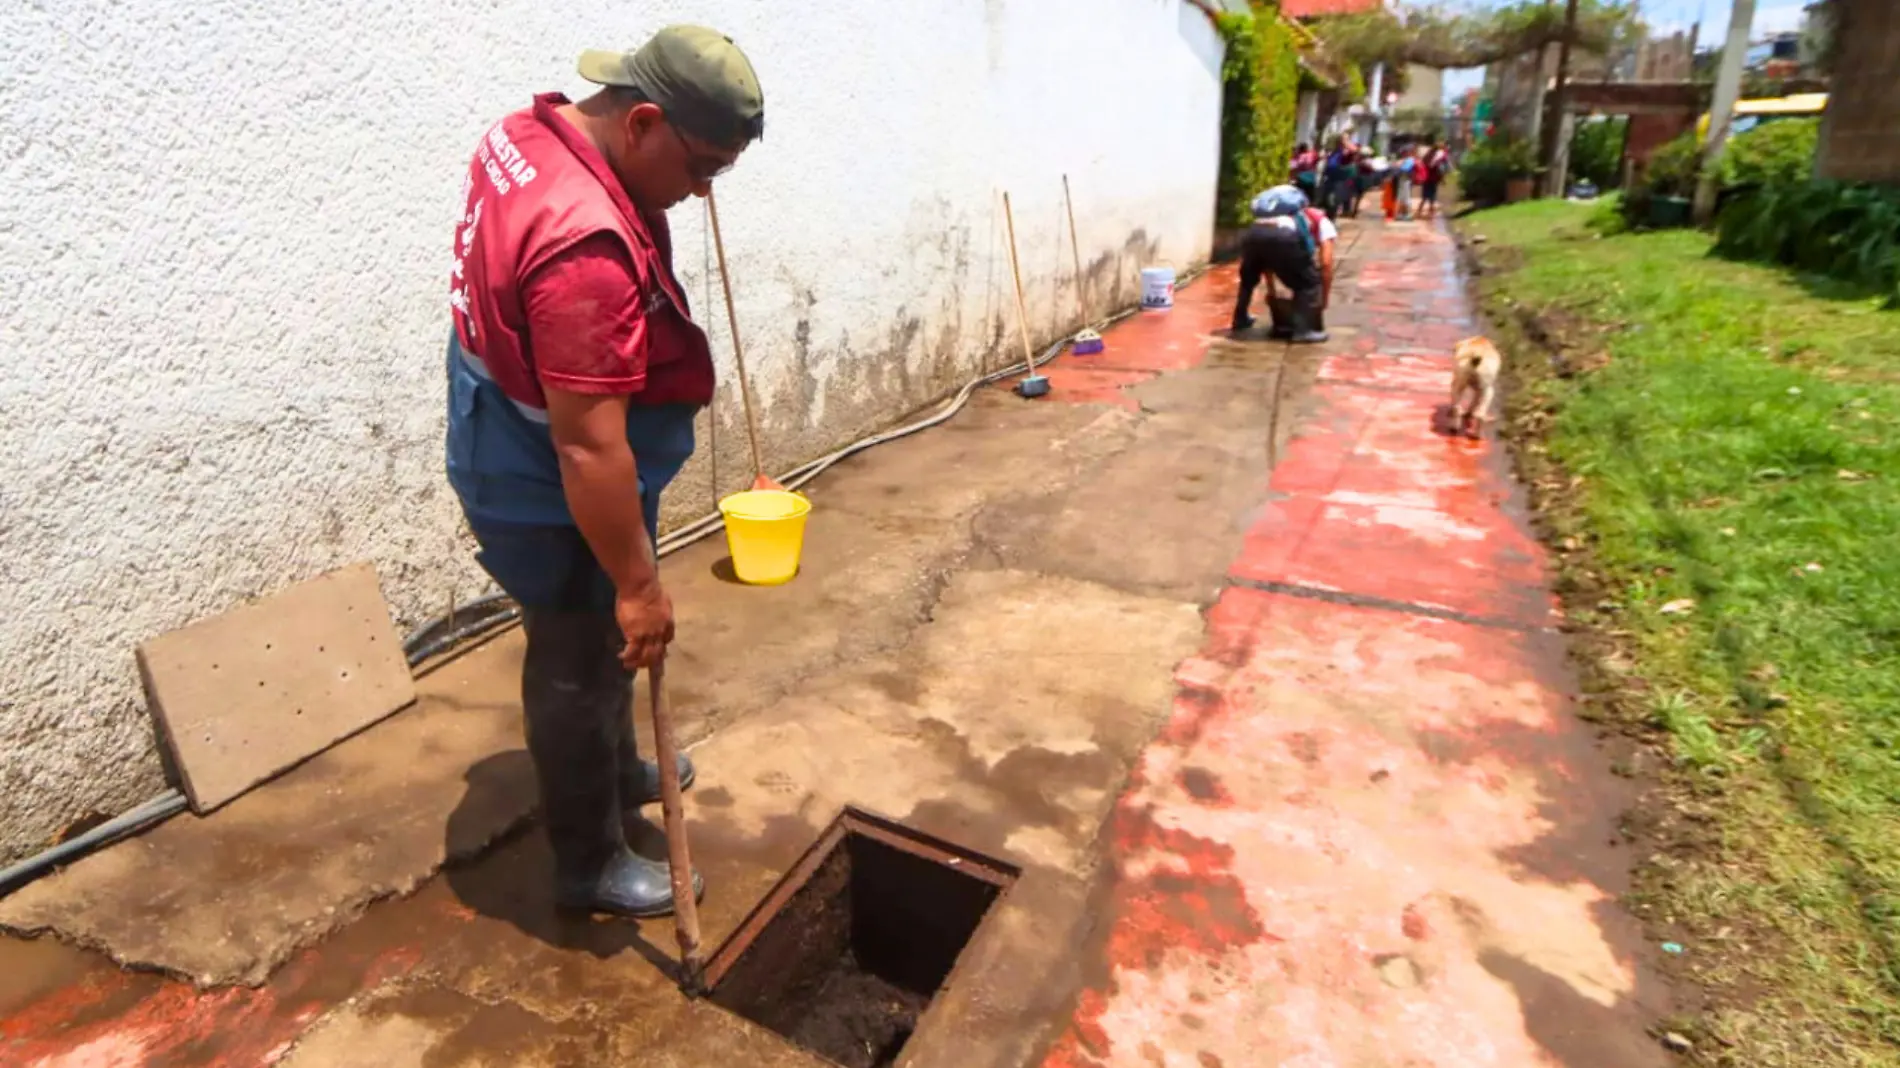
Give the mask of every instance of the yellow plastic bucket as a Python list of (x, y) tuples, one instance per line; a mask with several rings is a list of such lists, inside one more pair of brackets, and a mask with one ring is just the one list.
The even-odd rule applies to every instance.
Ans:
[(724, 519), (729, 549), (735, 573), (741, 582), (756, 585), (778, 585), (790, 581), (799, 570), (804, 530), (812, 504), (803, 496), (794, 492), (773, 490), (752, 490), (729, 495), (718, 503)]

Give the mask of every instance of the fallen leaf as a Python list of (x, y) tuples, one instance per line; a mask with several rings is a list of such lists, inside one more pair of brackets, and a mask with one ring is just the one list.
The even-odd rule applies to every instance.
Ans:
[(1682, 598), (1667, 602), (1659, 608), (1660, 613), (1668, 615), (1679, 614), (1686, 614), (1692, 612), (1696, 606), (1696, 602), (1690, 598)]
[(1847, 481), (1864, 481), (1871, 477), (1868, 474), (1847, 469), (1842, 469), (1837, 472), (1837, 476), (1840, 480)]

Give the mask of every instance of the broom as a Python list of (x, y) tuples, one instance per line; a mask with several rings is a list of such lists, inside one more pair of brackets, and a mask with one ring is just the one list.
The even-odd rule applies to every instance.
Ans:
[[(1075, 280), (1079, 319), (1082, 323), (1087, 321), (1086, 305), (1083, 296), (1083, 279), (1079, 253), (1079, 245), (1068, 178), (1064, 173), (1063, 181), (1067, 214), (1075, 265)], [(1105, 343), (1101, 336), (1093, 330), (1085, 328), (1074, 336), (1071, 346), (1071, 353), (1075, 355), (1091, 355), (1104, 351)]]
[(1020, 275), (1009, 194), (1006, 190), (1003, 195), (1011, 264), (1021, 337), (1025, 356), (1026, 376), (1017, 383), (1015, 390), (1019, 396), (1029, 399), (1047, 395), (1051, 388), (1050, 380), (1045, 376), (1037, 374), (1034, 350), (1029, 336), (1026, 309)]
[(708, 188), (706, 199), (731, 335), (745, 416), (751, 458), (755, 473), (752, 490), (787, 492), (784, 486), (766, 474), (763, 465), (754, 403), (742, 350), (715, 199), (712, 190)]

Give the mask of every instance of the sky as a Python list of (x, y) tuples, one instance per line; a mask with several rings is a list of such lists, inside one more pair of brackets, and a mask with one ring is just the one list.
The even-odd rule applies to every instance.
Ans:
[[(1726, 34), (1732, 6), (1729, 0), (1641, 0), (1641, 13), (1655, 35), (1666, 36), (1678, 30), (1686, 33), (1700, 19), (1702, 26), (1698, 40), (1698, 48), (1705, 48), (1718, 44)], [(1770, 33), (1799, 30), (1805, 5), (1801, 0), (1757, 0), (1750, 39)], [(1444, 84), (1446, 102), (1453, 100), (1467, 89), (1482, 84), (1481, 69), (1447, 71)]]

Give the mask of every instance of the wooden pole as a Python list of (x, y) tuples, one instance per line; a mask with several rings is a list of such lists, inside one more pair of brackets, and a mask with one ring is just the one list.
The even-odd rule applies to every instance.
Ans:
[(1564, 34), (1560, 42), (1558, 61), (1548, 121), (1554, 128), (1551, 134), (1546, 191), (1547, 195), (1562, 198), (1567, 175), (1569, 147), (1564, 140), (1567, 129), (1567, 91), (1569, 70), (1580, 0), (1567, 0)]
[(1063, 179), (1065, 198), (1065, 205), (1071, 236), (1072, 251), (1074, 256), (1076, 295), (1078, 305), (1079, 325), (1086, 325), (1088, 320), (1082, 287), (1083, 283), (1082, 268), (1079, 253), (1079, 242), (1073, 212), (1072, 198), (1068, 179), (1065, 172)]
[(677, 749), (664, 675), (665, 663), (663, 655), (648, 671), (652, 714), (672, 890), (676, 931), (681, 957), (679, 984), (689, 994), (703, 993), (704, 962), (701, 951), (701, 939), (689, 846), (684, 818)]
[(1021, 338), (1025, 354), (1025, 361), (1028, 375), (1033, 376), (1035, 372), (1034, 352), (1027, 325), (1026, 308), (1021, 281), (1009, 194), (1005, 191), (1003, 195), (1016, 302), (1018, 307)]
[(765, 477), (753, 397), (750, 387), (736, 320), (736, 315), (714, 194), (709, 186), (706, 199), (729, 323), (747, 428), (751, 458), (756, 477), (762, 481)]

